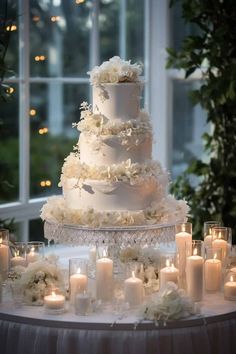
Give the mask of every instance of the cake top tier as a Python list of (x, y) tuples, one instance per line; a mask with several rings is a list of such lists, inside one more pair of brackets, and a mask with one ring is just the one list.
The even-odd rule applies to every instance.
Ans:
[(118, 56), (114, 56), (108, 61), (103, 62), (100, 66), (96, 66), (88, 73), (90, 76), (90, 82), (95, 85), (100, 84), (108, 83), (112, 83), (139, 82), (140, 80), (140, 76), (142, 72), (142, 68), (141, 64), (136, 63), (132, 64), (130, 60), (126, 61), (122, 59)]

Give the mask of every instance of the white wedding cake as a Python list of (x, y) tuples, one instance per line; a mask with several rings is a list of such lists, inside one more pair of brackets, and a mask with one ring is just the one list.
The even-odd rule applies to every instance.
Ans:
[(185, 201), (178, 201), (168, 194), (169, 177), (167, 172), (161, 166), (159, 162), (152, 160), (152, 129), (148, 113), (140, 108), (140, 97), (142, 89), (142, 84), (140, 80), (141, 66), (122, 60), (118, 57), (114, 57), (93, 69), (90, 73), (93, 92), (93, 105), (83, 102), (81, 106), (81, 117), (79, 123), (73, 124), (80, 131), (79, 140), (72, 153), (65, 159), (60, 180), (63, 196), (50, 197), (43, 207), (41, 217), (46, 220), (64, 224), (86, 225), (91, 227), (132, 225), (161, 224), (185, 221), (188, 209)]

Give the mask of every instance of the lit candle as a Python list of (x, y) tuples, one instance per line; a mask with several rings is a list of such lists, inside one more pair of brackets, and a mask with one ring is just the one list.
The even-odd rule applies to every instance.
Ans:
[(75, 297), (77, 293), (81, 293), (87, 290), (87, 286), (88, 280), (86, 275), (80, 273), (80, 269), (78, 269), (77, 273), (74, 274), (70, 276), (70, 299), (72, 304), (74, 305), (75, 301)]
[(0, 240), (0, 277), (1, 275), (3, 280), (7, 279), (9, 263), (9, 248), (7, 245), (3, 244), (3, 241), (1, 237)]
[(191, 249), (192, 243), (192, 235), (189, 233), (185, 231), (185, 225), (182, 226), (182, 231), (176, 234), (175, 237), (176, 244), (178, 253), (179, 260), (179, 264), (178, 266), (179, 270), (180, 282), (180, 286), (184, 286), (185, 285), (184, 282), (186, 267), (186, 259), (187, 249)]
[(133, 270), (132, 274), (132, 277), (129, 278), (125, 280), (124, 285), (124, 293), (125, 301), (129, 303), (131, 307), (137, 306), (138, 305), (142, 303), (143, 297), (143, 284), (140, 278), (135, 277), (135, 274)]
[(64, 308), (65, 302), (65, 296), (60, 294), (57, 294), (54, 292), (53, 291), (51, 295), (46, 295), (44, 298), (44, 305), (46, 309), (55, 310), (60, 310)]
[(222, 264), (221, 260), (217, 259), (216, 258), (216, 254), (215, 254), (213, 259), (207, 259), (205, 262), (205, 289), (208, 291), (219, 291), (221, 288), (221, 282), (222, 268)]
[(35, 248), (33, 246), (30, 250), (30, 251), (27, 255), (27, 262), (28, 264), (31, 263), (35, 262), (39, 260), (39, 255), (35, 252)]
[(173, 263), (170, 267), (170, 262), (167, 258), (166, 263), (166, 267), (162, 268), (160, 271), (160, 289), (164, 288), (165, 284), (169, 281), (173, 282), (177, 284), (178, 284), (178, 278), (179, 272), (177, 268), (176, 269)]
[(85, 292), (81, 293), (80, 293), (75, 296), (75, 313), (78, 315), (86, 315), (89, 309), (90, 303), (90, 299), (89, 295)]
[(224, 295), (225, 299), (230, 300), (236, 300), (236, 281), (234, 281), (233, 276), (231, 276), (229, 281), (224, 284)]
[(204, 244), (205, 248), (212, 247), (212, 230), (213, 229), (209, 228), (209, 234), (204, 237)]
[(202, 299), (203, 287), (203, 257), (197, 255), (197, 249), (194, 249), (193, 254), (192, 256), (187, 257), (186, 266), (186, 273), (187, 291), (188, 295), (192, 298), (193, 301), (201, 301)]
[(112, 299), (113, 293), (113, 261), (106, 257), (105, 257), (98, 259), (96, 262), (96, 293), (97, 299), (103, 300), (104, 301), (108, 301)]
[(22, 266), (26, 266), (26, 262), (25, 258), (24, 258), (20, 256), (19, 255), (19, 251), (17, 251), (16, 253), (15, 251), (15, 256), (11, 258), (11, 267)]
[(228, 251), (228, 245), (227, 241), (222, 238), (221, 236), (221, 232), (220, 232), (217, 238), (213, 239), (212, 244), (213, 252), (215, 247), (215, 249), (220, 248), (222, 251), (222, 259), (221, 257), (222, 262), (224, 261), (227, 255)]

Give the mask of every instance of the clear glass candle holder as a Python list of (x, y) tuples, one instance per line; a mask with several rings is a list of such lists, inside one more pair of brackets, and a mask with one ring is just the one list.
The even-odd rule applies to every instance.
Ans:
[(226, 227), (217, 226), (212, 228), (212, 248), (221, 248), (222, 250), (222, 254), (221, 259), (223, 264), (225, 264), (229, 251), (229, 243), (228, 245), (229, 235), (228, 228)]
[(224, 282), (224, 298), (227, 300), (236, 301), (236, 272), (228, 272), (225, 277)]
[(66, 304), (65, 296), (62, 290), (58, 288), (52, 288), (45, 293), (44, 300), (44, 306), (45, 312), (47, 312), (49, 314), (60, 314), (65, 312), (65, 302)]
[(30, 241), (32, 242), (27, 242), (26, 257), (27, 264), (35, 262), (43, 258), (44, 256), (44, 252), (45, 246), (44, 242)]
[(11, 246), (11, 248), (10, 267), (13, 268), (17, 266), (24, 266), (24, 268), (27, 264), (26, 258), (27, 248), (27, 243), (23, 242), (16, 242), (12, 248)]
[(10, 256), (9, 241), (9, 231), (6, 229), (0, 229), (0, 275), (4, 281), (7, 279), (9, 270), (9, 260)]
[(217, 292), (221, 290), (222, 282), (222, 250), (221, 248), (217, 248), (207, 247), (206, 250), (206, 255), (204, 267), (205, 281), (205, 290), (208, 292)]
[(82, 293), (87, 290), (88, 286), (88, 260), (80, 258), (73, 258), (69, 259), (69, 283), (70, 301), (73, 306), (75, 303), (75, 297), (78, 293)]
[(159, 273), (159, 286), (160, 290), (163, 290), (168, 282), (173, 282), (177, 285), (178, 285), (179, 277), (179, 270), (177, 264), (177, 256), (176, 252), (171, 252), (173, 253), (169, 253), (161, 254), (160, 258)]
[(184, 232), (188, 233), (192, 235), (192, 223), (188, 222), (184, 223), (179, 223), (175, 225), (175, 231), (176, 235), (178, 233)]
[(10, 287), (12, 295), (13, 302), (15, 307), (18, 308), (22, 307), (24, 303), (24, 288), (23, 284), (21, 284), (19, 280), (15, 280), (11, 282)]
[(75, 304), (74, 302), (75, 313), (76, 315), (85, 316), (89, 313), (91, 305), (91, 295), (89, 292), (85, 291), (78, 293), (75, 296)]
[(186, 280), (187, 292), (194, 302), (201, 301), (203, 296), (203, 280), (204, 258), (204, 246), (203, 241), (197, 240), (192, 241), (192, 245), (191, 249), (188, 249), (186, 263)]
[(212, 247), (212, 231), (214, 227), (220, 227), (220, 223), (217, 221), (206, 221), (205, 223), (204, 221), (203, 232), (204, 244), (205, 248), (210, 247)]

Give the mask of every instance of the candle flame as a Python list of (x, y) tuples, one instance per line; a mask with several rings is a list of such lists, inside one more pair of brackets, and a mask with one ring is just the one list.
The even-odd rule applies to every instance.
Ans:
[(107, 256), (106, 250), (104, 248), (103, 253), (103, 257), (106, 258)]
[(54, 297), (56, 296), (56, 294), (53, 290), (51, 295)]
[(168, 258), (166, 261), (166, 267), (170, 267), (170, 262)]
[(15, 257), (19, 256), (19, 250), (18, 250), (16, 251), (15, 252)]
[(231, 274), (230, 278), (230, 282), (233, 282), (233, 276)]
[(220, 231), (218, 237), (219, 238), (221, 239), (222, 237), (222, 235)]
[(186, 230), (186, 225), (184, 223), (182, 226), (182, 232), (185, 232)]
[(32, 247), (30, 253), (32, 253), (32, 255), (35, 251), (35, 247)]
[(0, 243), (1, 245), (3, 241), (1, 237), (0, 239)]
[(174, 264), (172, 262), (171, 267), (171, 268), (175, 268)]
[(132, 278), (135, 278), (135, 273), (136, 272), (132, 271)]
[(193, 255), (197, 255), (197, 248), (194, 248)]
[(217, 254), (215, 253), (213, 258), (216, 259), (217, 259)]
[(80, 274), (81, 272), (80, 266), (77, 270), (77, 274)]

